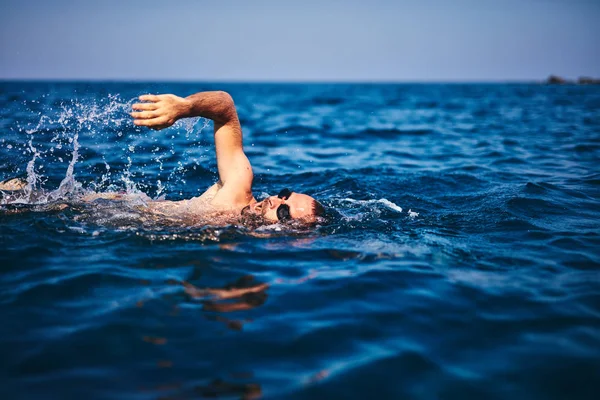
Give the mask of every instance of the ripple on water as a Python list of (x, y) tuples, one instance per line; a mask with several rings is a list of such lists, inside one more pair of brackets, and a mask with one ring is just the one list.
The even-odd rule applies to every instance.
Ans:
[[(595, 88), (532, 85), (372, 85), (163, 84), (1, 82), (0, 180), (23, 173), (36, 180), (37, 190), (58, 195), (55, 201), (0, 206), (0, 315), (6, 323), (0, 333), (5, 368), (0, 373), (8, 397), (43, 398), (54, 392), (57, 398), (171, 397), (280, 398), (396, 398), (593, 398), (600, 356), (598, 268), (600, 263), (598, 144)], [(76, 200), (81, 193), (111, 191), (146, 194), (176, 200), (196, 196), (218, 179), (211, 128), (199, 119), (155, 133), (132, 125), (126, 113), (133, 99), (145, 92), (188, 93), (223, 89), (230, 91), (239, 107), (247, 153), (254, 167), (255, 196), (263, 197), (286, 186), (313, 195), (331, 211), (331, 219), (312, 230), (279, 223), (258, 229), (209, 221), (182, 226), (182, 221), (148, 221), (125, 203), (100, 202), (88, 208)]]

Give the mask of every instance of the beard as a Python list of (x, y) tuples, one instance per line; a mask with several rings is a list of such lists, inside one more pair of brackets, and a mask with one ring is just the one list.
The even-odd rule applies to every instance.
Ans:
[(268, 225), (273, 223), (265, 218), (260, 214), (252, 212), (250, 205), (244, 207), (241, 211), (240, 223), (244, 226), (251, 229), (255, 229), (262, 226)]

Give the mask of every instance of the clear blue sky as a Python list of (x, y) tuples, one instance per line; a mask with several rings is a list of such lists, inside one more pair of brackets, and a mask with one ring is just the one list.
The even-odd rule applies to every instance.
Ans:
[(552, 73), (574, 78), (580, 75), (600, 76), (600, 0), (594, 0), (363, 0), (236, 1), (232, 0), (96, 0), (0, 0), (0, 79), (69, 79), (271, 81), (477, 81), (540, 80)]

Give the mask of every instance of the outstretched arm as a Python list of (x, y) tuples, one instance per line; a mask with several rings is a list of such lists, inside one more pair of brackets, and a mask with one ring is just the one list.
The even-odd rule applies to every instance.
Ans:
[(213, 201), (220, 203), (234, 205), (246, 205), (252, 198), (251, 188), (253, 177), (252, 168), (243, 150), (241, 128), (233, 100), (228, 93), (221, 91), (210, 92), (202, 92), (183, 98), (171, 94), (161, 95), (144, 95), (139, 98), (142, 102), (133, 105), (133, 109), (138, 111), (131, 113), (135, 125), (147, 127), (158, 130), (166, 128), (174, 124), (178, 119), (198, 116), (214, 120), (214, 135), (218, 169), (221, 187)]

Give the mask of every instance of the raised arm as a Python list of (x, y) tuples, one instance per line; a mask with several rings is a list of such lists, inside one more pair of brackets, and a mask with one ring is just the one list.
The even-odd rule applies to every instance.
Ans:
[(183, 98), (171, 94), (159, 95), (144, 95), (139, 98), (142, 102), (133, 105), (133, 109), (138, 111), (131, 113), (135, 125), (147, 127), (158, 130), (166, 128), (174, 124), (178, 119), (198, 116), (214, 120), (214, 135), (218, 169), (221, 187), (213, 201), (224, 204), (237, 205), (245, 205), (253, 198), (251, 190), (253, 175), (251, 165), (243, 150), (242, 137), (242, 131), (233, 100), (228, 93), (221, 91), (202, 92)]

